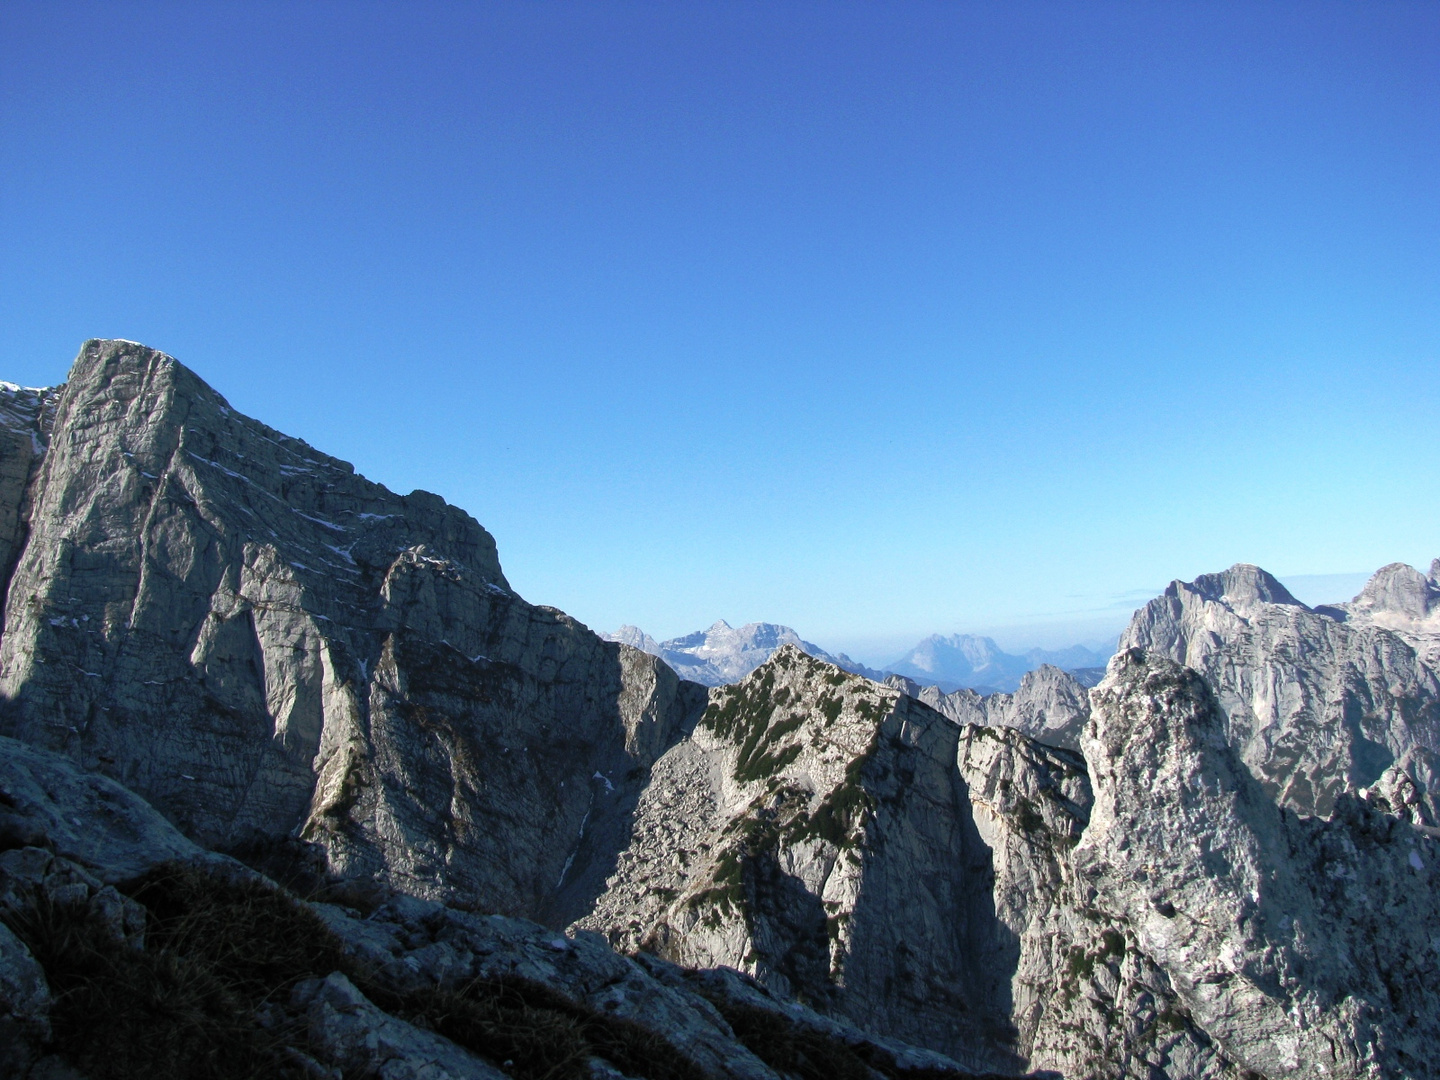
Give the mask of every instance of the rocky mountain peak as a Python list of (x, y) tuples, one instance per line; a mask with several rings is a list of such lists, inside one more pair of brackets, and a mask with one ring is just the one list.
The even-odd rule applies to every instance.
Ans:
[[(1278, 579), (1260, 567), (1250, 564), (1239, 563), (1220, 573), (1200, 575), (1188, 586), (1204, 600), (1225, 603), (1238, 612), (1244, 613), (1254, 609), (1257, 604), (1282, 604), (1304, 607)], [(1185, 583), (1175, 582), (1171, 587), (1176, 588)]]
[(631, 647), (655, 656), (661, 656), (661, 646), (652, 637), (634, 625), (626, 624), (609, 634), (600, 635), (608, 640), (625, 644)]
[[(1171, 659), (1201, 673), (1213, 687), (1233, 741), (1247, 767), (1281, 804), (1305, 814), (1329, 814), (1338, 796), (1373, 784), (1387, 767), (1403, 758), (1419, 778), (1440, 777), (1440, 682), (1436, 682), (1440, 639), (1425, 631), (1427, 625), (1392, 609), (1419, 610), (1429, 583), (1415, 571), (1398, 565), (1380, 572), (1370, 601), (1315, 612), (1270, 585), (1275, 579), (1254, 567), (1239, 567), (1189, 583), (1177, 582), (1135, 614), (1119, 644)], [(1432, 785), (1426, 798), (1433, 802), (1440, 794)]]
[(682, 677), (708, 686), (721, 686), (739, 681), (765, 662), (782, 646), (793, 645), (812, 655), (854, 671), (858, 666), (841, 658), (832, 656), (815, 644), (803, 641), (791, 627), (765, 622), (753, 622), (737, 628), (720, 619), (706, 629), (659, 643), (636, 627), (628, 626), (602, 637), (612, 641), (621, 641), (663, 659)]
[(1343, 606), (1352, 618), (1367, 618), (1382, 625), (1417, 631), (1440, 631), (1440, 582), (1405, 563), (1393, 563), (1379, 569), (1367, 583), (1362, 591), (1351, 603)]
[(983, 695), (967, 687), (946, 694), (937, 686), (920, 686), (915, 680), (899, 675), (889, 676), (884, 683), (915, 698), (959, 724), (1012, 728), (1046, 745), (1078, 749), (1080, 732), (1090, 714), (1088, 690), (1072, 674), (1050, 664), (1044, 664), (1020, 677), (1019, 687), (1012, 693), (998, 692)]
[(711, 690), (709, 706), (693, 732), (657, 761), (635, 814), (633, 833), (604, 894), (578, 927), (601, 931), (622, 948), (644, 947), (678, 963), (733, 966), (777, 990), (797, 992), (835, 1014), (897, 1034), (925, 1032), (926, 1044), (976, 1068), (1015, 1067), (1013, 1054), (989, 1035), (986, 1024), (1005, 1024), (997, 993), (973, 971), (974, 943), (991, 930), (939, 912), (984, 909), (985, 875), (971, 865), (988, 854), (967, 845), (968, 802), (955, 773), (960, 728), (912, 698), (826, 663), (788, 642), (741, 682)]
[(1205, 678), (1171, 661), (1133, 648), (1118, 654), (1093, 696), (1094, 714), (1082, 742), (1095, 788), (1095, 805), (1074, 859), (1101, 913), (1125, 921), (1136, 947), (1163, 969), (1185, 1009), (1235, 1062), (1266, 1077), (1363, 1078), (1434, 1075), (1425, 1060), (1440, 1031), (1440, 1008), (1433, 981), (1440, 970), (1429, 929), (1440, 912), (1430, 880), (1437, 855), (1435, 840), (1396, 817), (1371, 811), (1348, 794), (1337, 801), (1329, 819), (1300, 817), (1278, 808), (1227, 737), (1227, 719)]

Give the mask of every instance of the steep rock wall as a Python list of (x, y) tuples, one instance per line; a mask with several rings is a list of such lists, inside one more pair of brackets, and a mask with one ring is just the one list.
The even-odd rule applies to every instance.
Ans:
[(110, 774), (149, 799), (189, 835), (210, 846), (298, 832), (324, 845), (337, 869), (376, 876), (415, 894), (462, 899), (496, 910), (559, 918), (587, 906), (614, 857), (590, 838), (625, 831), (624, 812), (654, 758), (682, 734), (704, 697), (652, 658), (600, 639), (562, 612), (528, 605), (508, 588), (490, 535), (466, 514), (425, 491), (401, 497), (356, 475), (350, 466), (240, 414), (175, 359), (131, 342), (87, 342), (57, 399), (46, 451), (21, 501), (29, 530), (9, 584), (0, 649), (0, 730)]
[(974, 960), (993, 945), (996, 925), (990, 894), (989, 851), (974, 833), (963, 780), (955, 767), (959, 728), (913, 699), (813, 658), (788, 644), (741, 683), (712, 691), (709, 708), (692, 734), (656, 762), (652, 783), (640, 799), (633, 838), (595, 911), (576, 925), (605, 933), (618, 947), (646, 947), (687, 965), (729, 965), (861, 1025), (940, 1050), (970, 1066), (1013, 1069), (1007, 1009), (994, 1003), (993, 976)]

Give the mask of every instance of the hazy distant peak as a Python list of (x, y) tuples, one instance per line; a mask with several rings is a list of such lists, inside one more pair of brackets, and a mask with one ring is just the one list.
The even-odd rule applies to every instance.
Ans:
[(599, 635), (602, 639), (625, 644), (655, 656), (661, 656), (661, 648), (658, 642), (639, 628), (633, 625), (625, 624), (612, 633), (603, 633)]
[(683, 678), (711, 686), (718, 686), (737, 682), (765, 662), (779, 649), (790, 646), (817, 658), (865, 674), (870, 671), (844, 657), (835, 657), (813, 643), (805, 641), (791, 627), (765, 622), (751, 622), (737, 628), (720, 618), (705, 629), (659, 643), (636, 627), (626, 626), (603, 637), (631, 645), (661, 657)]

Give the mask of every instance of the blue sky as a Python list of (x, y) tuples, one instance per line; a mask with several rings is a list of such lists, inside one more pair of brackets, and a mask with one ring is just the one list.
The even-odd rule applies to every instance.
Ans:
[(1095, 635), (1169, 580), (1252, 560), (1284, 576), (1343, 574), (1440, 555), (1440, 392), (1440, 4), (323, 3), (0, 5), (0, 378), (55, 383), (86, 336), (125, 336), (174, 353), (244, 410), (339, 456), (393, 488), (436, 490), (490, 527), (516, 588), (602, 629), (633, 621), (661, 638), (724, 619), (772, 619), (877, 663), (927, 632), (1000, 629), (1003, 641)]

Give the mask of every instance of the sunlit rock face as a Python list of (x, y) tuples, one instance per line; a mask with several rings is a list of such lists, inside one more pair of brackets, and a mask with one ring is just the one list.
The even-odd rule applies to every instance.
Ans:
[(1041, 742), (1069, 749), (1078, 749), (1080, 732), (1089, 716), (1090, 706), (1087, 688), (1070, 673), (1048, 663), (1022, 675), (1017, 689), (1010, 693), (999, 692), (983, 695), (966, 687), (946, 694), (936, 685), (920, 687), (913, 679), (891, 675), (885, 682), (901, 689), (958, 723), (1013, 728)]
[(538, 914), (585, 907), (607, 869), (592, 840), (607, 839), (650, 764), (679, 735), (701, 698), (652, 657), (600, 639), (562, 612), (528, 605), (508, 588), (490, 535), (469, 516), (425, 491), (402, 497), (356, 475), (350, 466), (236, 412), (194, 374), (164, 354), (124, 341), (87, 342), (59, 393), (12, 401), (0, 446), (0, 514), (19, 553), (9, 582), (0, 663), (4, 732), (68, 754), (141, 792), (191, 836), (211, 846), (298, 832), (325, 845), (336, 868), (386, 879), (416, 894), (463, 898), (497, 910)]
[(1433, 1048), (1440, 1040), (1440, 966), (1435, 933), (1440, 906), (1434, 878), (1440, 863), (1440, 842), (1409, 822), (1341, 793), (1328, 819), (1301, 817), (1277, 805), (1228, 740), (1226, 718), (1203, 678), (1167, 659), (1133, 650), (1118, 655), (1094, 697), (1095, 710), (1083, 742), (1096, 794), (1090, 822), (1074, 856), (1078, 879), (1087, 885), (1097, 911), (1125, 926), (1129, 941), (1164, 972), (1185, 1012), (1231, 1060), (1266, 1077), (1387, 1077), (1436, 1075)]
[(1245, 765), (1275, 801), (1302, 814), (1329, 815), (1341, 794), (1369, 788), (1394, 766), (1414, 779), (1430, 816), (1436, 813), (1435, 786), (1440, 779), (1440, 627), (1440, 590), (1434, 578), (1397, 563), (1380, 570), (1353, 603), (1312, 609), (1295, 600), (1275, 578), (1257, 567), (1242, 565), (1189, 582), (1173, 582), (1164, 594), (1137, 612), (1121, 641), (1121, 648), (1138, 648), (1170, 658), (1201, 673), (1214, 690), (1226, 722), (1226, 733)]

